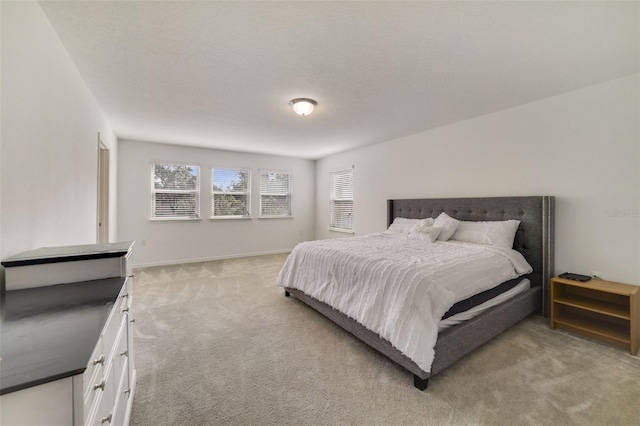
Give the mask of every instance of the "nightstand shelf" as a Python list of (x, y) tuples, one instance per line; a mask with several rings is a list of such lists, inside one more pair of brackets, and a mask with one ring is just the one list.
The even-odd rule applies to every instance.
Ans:
[(630, 330), (628, 325), (626, 326), (618, 324), (607, 324), (605, 325), (594, 322), (592, 318), (580, 316), (579, 314), (575, 314), (568, 317), (563, 317), (561, 316), (555, 320), (555, 324), (578, 330), (617, 341), (625, 345), (626, 348), (630, 343)]
[(552, 329), (558, 328), (629, 350), (633, 355), (637, 355), (640, 338), (640, 331), (638, 327), (638, 314), (640, 310), (640, 287), (630, 285), (599, 280), (591, 280), (587, 282), (579, 282), (556, 277), (551, 280), (551, 320), (550, 324)]
[(622, 306), (615, 304), (592, 299), (586, 297), (572, 296), (562, 296), (555, 299), (555, 303), (561, 304), (578, 308), (597, 313), (628, 320), (630, 319), (630, 311), (628, 306)]

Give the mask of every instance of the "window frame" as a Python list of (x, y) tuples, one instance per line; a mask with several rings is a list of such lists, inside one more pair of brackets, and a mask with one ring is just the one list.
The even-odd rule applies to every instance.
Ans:
[[(354, 166), (351, 167), (334, 170), (329, 173), (329, 231), (348, 233), (354, 234), (355, 232), (353, 228), (354, 212)], [(336, 222), (334, 214), (337, 209), (334, 209), (334, 203), (339, 202), (347, 202), (351, 201), (351, 226), (350, 228), (335, 226)], [(337, 197), (336, 194), (338, 192), (337, 181), (339, 175), (346, 172), (350, 172), (350, 177), (351, 185), (350, 189), (351, 197)]]
[[(164, 162), (156, 161), (151, 164), (151, 172), (150, 176), (151, 182), (151, 221), (197, 221), (201, 220), (200, 203), (201, 170), (199, 165), (174, 162)], [(179, 167), (189, 167), (196, 170), (197, 181), (194, 189), (185, 190), (175, 189), (155, 189), (156, 165)], [(160, 193), (167, 194), (195, 194), (195, 216), (156, 216), (156, 194)]]
[[(292, 218), (294, 217), (293, 208), (293, 171), (281, 170), (263, 169), (259, 171), (259, 190), (260, 202), (259, 219), (279, 219)], [(267, 175), (269, 174), (288, 175), (288, 194), (268, 193), (263, 193), (263, 175)], [(281, 196), (285, 194), (288, 198), (288, 204), (289, 210), (287, 214), (277, 215), (279, 214), (268, 214), (270, 215), (263, 214), (263, 196)]]
[[(244, 219), (252, 219), (251, 210), (251, 187), (252, 171), (250, 168), (242, 167), (214, 166), (210, 167), (211, 173), (211, 212), (210, 219), (215, 220)], [(214, 171), (217, 170), (231, 170), (239, 172), (245, 172), (248, 174), (247, 183), (247, 191), (236, 191), (232, 192), (218, 191), (213, 191), (214, 179)], [(223, 215), (215, 216), (215, 194), (226, 195), (246, 195), (246, 207), (247, 215)]]

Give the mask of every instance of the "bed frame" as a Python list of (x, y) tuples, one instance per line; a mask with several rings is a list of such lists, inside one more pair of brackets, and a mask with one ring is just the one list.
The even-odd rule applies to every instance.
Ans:
[(533, 272), (526, 276), (531, 282), (531, 289), (514, 297), (474, 318), (459, 325), (450, 328), (439, 334), (435, 348), (435, 356), (430, 372), (425, 372), (386, 340), (340, 312), (296, 289), (285, 288), (285, 296), (291, 295), (318, 311), (368, 345), (377, 350), (414, 374), (414, 386), (421, 390), (426, 389), (430, 378), (478, 347), (534, 312), (541, 312), (546, 318), (549, 308), (549, 284), (553, 271), (554, 221), (554, 196), (530, 196), (524, 197), (459, 198), (387, 200), (389, 226), (396, 217), (420, 219), (437, 216), (443, 211), (456, 219), (470, 221), (492, 221), (514, 219), (521, 221), (512, 248), (521, 252), (533, 268)]

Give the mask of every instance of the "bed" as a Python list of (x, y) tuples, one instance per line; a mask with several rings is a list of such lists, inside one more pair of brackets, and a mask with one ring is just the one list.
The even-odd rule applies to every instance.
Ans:
[(322, 302), (300, 290), (281, 283), (285, 289), (285, 296), (292, 296), (313, 308), (359, 339), (414, 374), (414, 386), (421, 390), (427, 389), (429, 379), (481, 345), (534, 312), (548, 316), (548, 302), (549, 282), (553, 271), (554, 213), (554, 196), (531, 196), (527, 197), (454, 198), (440, 199), (408, 199), (387, 201), (387, 225), (391, 225), (396, 218), (422, 219), (435, 218), (443, 212), (452, 217), (464, 221), (501, 221), (514, 219), (520, 222), (513, 244), (513, 249), (520, 253), (533, 270), (524, 276), (530, 281), (530, 288), (466, 321), (437, 333), (429, 368), (425, 368), (423, 362), (417, 361), (414, 353), (410, 357), (398, 349), (398, 342), (394, 340), (395, 345), (375, 332), (326, 303)]

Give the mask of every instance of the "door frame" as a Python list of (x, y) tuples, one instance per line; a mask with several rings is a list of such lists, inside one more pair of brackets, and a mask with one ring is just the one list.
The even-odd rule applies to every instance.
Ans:
[(97, 160), (97, 210), (96, 239), (97, 243), (105, 243), (109, 242), (109, 177), (110, 151), (107, 145), (101, 140), (100, 133), (98, 133)]

